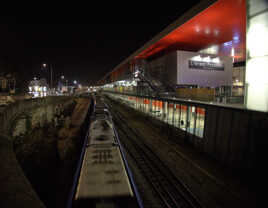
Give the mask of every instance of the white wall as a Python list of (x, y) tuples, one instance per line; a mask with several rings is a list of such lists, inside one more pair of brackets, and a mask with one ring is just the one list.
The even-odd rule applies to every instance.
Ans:
[(247, 35), (247, 45), (246, 43), (248, 55), (246, 67), (246, 105), (248, 109), (260, 111), (268, 112), (268, 20), (268, 0), (247, 0), (248, 10), (247, 14), (248, 16), (247, 28), (248, 26)]
[(199, 55), (200, 54), (195, 52), (181, 51), (177, 51), (177, 71), (178, 69), (177, 77), (178, 83), (176, 84), (184, 84), (197, 85), (207, 87), (205, 86), (215, 87), (223, 85), (232, 85), (232, 67), (233, 69), (232, 59), (229, 57), (220, 57), (220, 60), (222, 60), (224, 64), (224, 71), (220, 71), (197, 69), (190, 69), (188, 65), (188, 63), (189, 59), (195, 56)]

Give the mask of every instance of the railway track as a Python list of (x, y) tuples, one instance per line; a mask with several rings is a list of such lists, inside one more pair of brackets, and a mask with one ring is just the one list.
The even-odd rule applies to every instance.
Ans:
[(117, 126), (117, 130), (121, 132), (125, 137), (125, 139), (121, 139), (121, 143), (123, 143), (125, 149), (133, 159), (139, 168), (142, 172), (144, 176), (163, 203), (163, 207), (174, 208), (174, 207), (193, 208), (200, 208), (202, 207), (198, 200), (194, 195), (181, 181), (177, 179), (165, 164), (150, 148), (147, 144), (143, 142), (142, 136), (134, 129), (128, 125), (126, 120), (120, 112), (115, 112), (112, 107), (112, 103), (109, 103), (110, 109), (112, 113), (114, 122)]

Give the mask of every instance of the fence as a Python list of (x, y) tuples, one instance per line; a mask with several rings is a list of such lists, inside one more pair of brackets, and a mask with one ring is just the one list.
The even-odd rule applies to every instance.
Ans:
[(200, 150), (226, 165), (239, 169), (249, 169), (254, 170), (256, 163), (256, 154), (257, 148), (263, 149), (263, 153), (258, 150), (260, 154), (264, 154), (267, 143), (266, 139), (268, 136), (267, 127), (268, 129), (268, 115), (267, 113), (248, 110), (244, 108), (227, 105), (179, 99), (175, 98), (165, 98), (145, 96), (114, 92), (105, 91), (104, 93), (110, 97), (119, 101), (160, 121), (173, 126), (176, 132), (185, 132), (183, 135), (187, 136), (187, 140)]

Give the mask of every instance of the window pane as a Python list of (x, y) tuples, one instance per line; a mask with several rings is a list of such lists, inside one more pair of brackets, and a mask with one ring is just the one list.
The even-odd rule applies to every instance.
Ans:
[(181, 105), (181, 110), (180, 125), (180, 129), (185, 130), (186, 130), (187, 118), (187, 106), (185, 105)]
[(197, 108), (196, 112), (197, 114), (196, 126), (196, 130), (195, 135), (199, 137), (203, 138), (204, 131), (205, 117), (205, 109), (203, 108)]

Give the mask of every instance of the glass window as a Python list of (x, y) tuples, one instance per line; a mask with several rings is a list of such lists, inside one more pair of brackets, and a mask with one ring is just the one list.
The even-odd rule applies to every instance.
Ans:
[(187, 132), (192, 133), (190, 134), (194, 134), (195, 130), (196, 113), (196, 107), (194, 106), (190, 106), (189, 108), (188, 115), (188, 119)]
[(196, 126), (195, 135), (199, 137), (203, 138), (204, 131), (205, 119), (205, 109), (203, 108), (197, 108), (196, 111), (197, 117), (196, 122)]
[(181, 105), (181, 109), (180, 124), (179, 122), (180, 129), (185, 130), (186, 130), (187, 126), (187, 113), (188, 107), (185, 105)]

